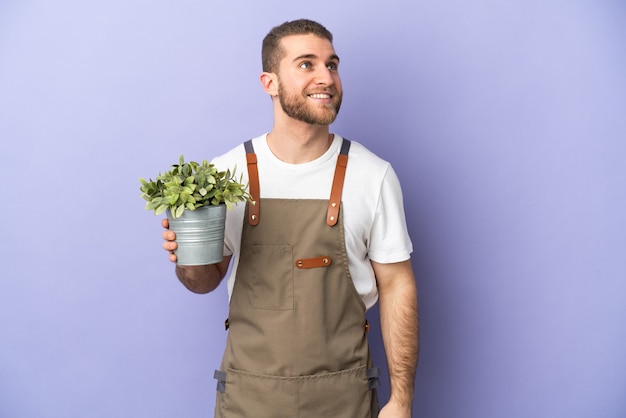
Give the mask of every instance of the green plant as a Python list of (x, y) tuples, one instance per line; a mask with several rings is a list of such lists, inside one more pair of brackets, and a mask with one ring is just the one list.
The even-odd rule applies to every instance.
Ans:
[(169, 208), (173, 218), (178, 218), (187, 210), (194, 210), (204, 206), (224, 204), (230, 209), (237, 202), (249, 200), (249, 195), (240, 175), (239, 181), (235, 177), (235, 170), (218, 171), (216, 167), (205, 160), (200, 164), (193, 161), (186, 163), (180, 154), (179, 164), (174, 164), (171, 170), (157, 176), (155, 180), (140, 179), (142, 196), (147, 202), (145, 209), (154, 211), (155, 215), (161, 214)]

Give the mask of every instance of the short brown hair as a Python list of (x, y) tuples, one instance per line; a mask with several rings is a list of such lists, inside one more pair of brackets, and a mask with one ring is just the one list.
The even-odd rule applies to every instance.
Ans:
[(265, 37), (262, 44), (262, 67), (264, 72), (277, 72), (280, 60), (284, 57), (284, 52), (280, 45), (280, 41), (284, 37), (292, 35), (301, 35), (312, 34), (326, 39), (332, 43), (333, 37), (330, 31), (320, 24), (314, 21), (306, 19), (298, 19), (300, 20), (289, 21), (273, 28)]

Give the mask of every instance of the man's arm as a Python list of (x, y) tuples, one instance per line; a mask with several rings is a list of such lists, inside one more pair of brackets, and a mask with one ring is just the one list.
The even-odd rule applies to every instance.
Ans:
[(385, 264), (372, 262), (378, 286), (380, 318), (383, 341), (386, 353), (391, 385), (391, 393), (389, 402), (381, 411), (379, 417), (411, 417), (411, 413), (414, 390), (414, 382), (419, 350), (419, 327), (417, 293), (415, 279), (410, 259), (404, 262)]
[[(225, 276), (232, 256), (226, 256), (220, 263), (208, 265), (194, 266), (176, 266), (176, 275), (183, 285), (189, 290), (195, 293), (207, 293), (214, 290)], [(168, 229), (169, 224), (167, 219), (162, 219), (162, 226), (167, 229), (163, 234), (164, 243), (163, 248), (169, 252), (169, 260), (176, 263), (176, 256), (174, 253), (177, 247), (175, 240), (175, 233)]]
[(176, 266), (176, 274), (178, 278), (185, 287), (192, 292), (201, 294), (213, 291), (219, 284), (224, 277), (227, 271), (231, 256), (226, 256), (222, 262), (216, 264), (195, 266)]

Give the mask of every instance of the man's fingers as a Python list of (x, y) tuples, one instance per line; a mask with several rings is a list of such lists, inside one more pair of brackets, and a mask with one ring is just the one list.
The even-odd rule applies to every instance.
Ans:
[(165, 241), (162, 246), (166, 251), (170, 251), (171, 252), (177, 249), (177, 243), (173, 241)]
[(174, 232), (170, 230), (167, 230), (162, 233), (162, 235), (163, 239), (167, 241), (174, 241), (176, 237), (175, 233)]
[(165, 241), (162, 245), (165, 250), (169, 252), (169, 260), (174, 263), (178, 260), (174, 252), (177, 248), (177, 245), (175, 241), (176, 236), (174, 232), (169, 229), (169, 222), (167, 218), (163, 218), (161, 222), (162, 226), (167, 230), (162, 233), (162, 236)]

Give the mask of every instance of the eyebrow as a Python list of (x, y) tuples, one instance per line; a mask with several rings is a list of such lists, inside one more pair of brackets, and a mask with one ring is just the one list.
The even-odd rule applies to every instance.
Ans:
[[(293, 62), (300, 61), (298, 60), (305, 59), (315, 59), (320, 58), (314, 54), (303, 54), (293, 59)], [(340, 63), (340, 59), (338, 55), (334, 54), (329, 57), (329, 60), (334, 60)]]

